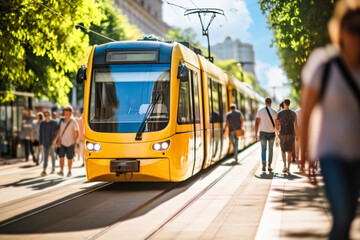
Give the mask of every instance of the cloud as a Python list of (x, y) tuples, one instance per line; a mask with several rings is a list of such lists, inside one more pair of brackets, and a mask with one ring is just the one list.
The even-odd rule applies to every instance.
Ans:
[(276, 87), (283, 86), (283, 85), (288, 83), (288, 80), (285, 74), (285, 73), (280, 67), (276, 66), (270, 66), (272, 67), (268, 70), (267, 70), (265, 74), (266, 74), (268, 81), (268, 86)]
[[(235, 1), (233, 0), (221, 0), (221, 4), (218, 0), (210, 0), (204, 1), (194, 0), (190, 1), (178, 0), (169, 0), (168, 2), (190, 9), (199, 8), (218, 8), (224, 11), (226, 17), (217, 14), (209, 27), (210, 44), (213, 44), (223, 41), (226, 36), (231, 36), (233, 39), (238, 38), (245, 41), (250, 39), (250, 35), (249, 31), (250, 26), (253, 21), (247, 8), (246, 3), (242, 0)], [(164, 0), (163, 7), (163, 21), (172, 26), (179, 27), (183, 29), (191, 27), (193, 28), (198, 36), (198, 39), (203, 46), (207, 48), (207, 40), (205, 36), (202, 36), (202, 30), (199, 18), (197, 14), (184, 16), (184, 9), (167, 4)], [(202, 15), (202, 18), (205, 29), (211, 19), (211, 14)]]
[(288, 84), (288, 80), (285, 73), (279, 66), (273, 65), (259, 61), (256, 61), (256, 69), (255, 67), (257, 77), (259, 81), (261, 87), (265, 89), (270, 95), (274, 101), (279, 102), (291, 94), (291, 88)]

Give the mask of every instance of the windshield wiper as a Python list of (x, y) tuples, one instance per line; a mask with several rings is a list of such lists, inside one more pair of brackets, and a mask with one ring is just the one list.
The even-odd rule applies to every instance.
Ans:
[(156, 92), (154, 99), (148, 107), (143, 120), (137, 132), (135, 140), (140, 141), (138, 140), (142, 140), (142, 133), (144, 132), (146, 124), (147, 124), (148, 120), (149, 120), (154, 108), (156, 103), (157, 103), (160, 98), (160, 96), (163, 94), (160, 92)]

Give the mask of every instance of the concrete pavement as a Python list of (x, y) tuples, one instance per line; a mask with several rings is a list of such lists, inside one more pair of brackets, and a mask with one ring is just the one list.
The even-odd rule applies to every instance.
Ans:
[[(194, 205), (189, 207), (186, 211), (151, 238), (156, 239), (204, 239), (247, 239), (266, 240), (279, 239), (283, 240), (298, 239), (326, 239), (331, 226), (331, 216), (320, 178), (320, 185), (316, 187), (309, 183), (307, 177), (300, 174), (295, 163), (290, 170), (291, 174), (287, 175), (282, 174), (283, 164), (278, 148), (275, 148), (273, 165), (274, 173), (262, 172), (261, 168), (259, 146), (249, 157), (247, 161), (237, 165), (221, 180), (217, 183), (197, 201)], [(0, 174), (35, 164), (13, 160), (13, 163), (5, 164), (0, 164)], [(351, 239), (360, 239), (360, 211), (358, 211), (357, 217), (353, 223), (351, 234)], [(84, 168), (77, 168), (75, 174), (84, 178)], [(41, 167), (35, 167), (37, 176), (40, 172)], [(127, 226), (125, 221), (122, 225)]]

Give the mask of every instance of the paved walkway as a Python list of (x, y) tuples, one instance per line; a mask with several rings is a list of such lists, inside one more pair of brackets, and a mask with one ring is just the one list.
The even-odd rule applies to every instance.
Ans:
[[(309, 183), (307, 177), (300, 174), (295, 164), (290, 168), (291, 174), (287, 175), (282, 174), (283, 163), (277, 147), (274, 153), (274, 173), (262, 172), (259, 158), (260, 154), (257, 150), (246, 158), (250, 159), (236, 166), (227, 175), (205, 194), (201, 197), (199, 201), (157, 234), (153, 239), (167, 239), (171, 236), (175, 239), (248, 239), (265, 240), (279, 239), (283, 240), (304, 239), (326, 239), (331, 226), (331, 217), (322, 185), (315, 187)], [(352, 227), (351, 239), (360, 239), (360, 208)], [(24, 165), (34, 165), (30, 163), (25, 163), (18, 160), (5, 160), (9, 162), (0, 162), (0, 171), (8, 168)], [(114, 229), (113, 234), (118, 234), (116, 230), (122, 230), (121, 226), (127, 227), (132, 221), (122, 223), (118, 229)], [(153, 225), (154, 217), (148, 222)], [(139, 218), (135, 218), (131, 221), (142, 220)], [(156, 213), (156, 208), (151, 211)], [(188, 219), (192, 219), (191, 224)], [(103, 239), (107, 238), (106, 234)]]

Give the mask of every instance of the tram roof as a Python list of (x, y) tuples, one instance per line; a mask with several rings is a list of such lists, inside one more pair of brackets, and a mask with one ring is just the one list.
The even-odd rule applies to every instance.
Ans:
[(105, 64), (106, 51), (140, 51), (155, 50), (159, 51), (159, 56), (158, 63), (171, 63), (171, 58), (172, 50), (174, 43), (163, 42), (161, 41), (140, 40), (136, 41), (125, 41), (111, 42), (106, 44), (95, 46), (94, 57), (94, 64)]

